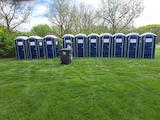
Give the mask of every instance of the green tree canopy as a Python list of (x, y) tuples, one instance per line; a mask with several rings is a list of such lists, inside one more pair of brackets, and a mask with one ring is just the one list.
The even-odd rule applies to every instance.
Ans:
[(43, 37), (48, 34), (53, 32), (53, 31), (49, 26), (45, 24), (45, 25), (40, 24), (38, 25), (33, 27), (31, 31), (35, 34), (40, 36)]
[(17, 36), (22, 35), (18, 32), (11, 32), (13, 33), (8, 32), (6, 27), (0, 26), (0, 58), (5, 57), (12, 57), (16, 55), (14, 55), (15, 51), (14, 46), (14, 41)]

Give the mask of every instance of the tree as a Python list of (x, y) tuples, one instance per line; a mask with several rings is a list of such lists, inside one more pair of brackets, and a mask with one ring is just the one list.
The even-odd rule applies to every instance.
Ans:
[(57, 25), (59, 29), (61, 37), (64, 33), (65, 35), (65, 31), (68, 29), (69, 29), (71, 21), (70, 23), (71, 14), (70, 16), (70, 11), (69, 0), (53, 0), (50, 2), (49, 13), (48, 15), (47, 15), (49, 19), (53, 25)]
[(143, 10), (143, 2), (140, 0), (102, 0), (102, 6), (97, 13), (97, 16), (102, 19), (103, 23), (107, 26), (108, 26), (112, 34), (113, 33), (120, 32), (132, 24), (135, 19), (136, 18), (140, 15)]
[(49, 26), (45, 24), (46, 25), (39, 24), (41, 25), (34, 26), (31, 31), (37, 35), (41, 36), (42, 37), (52, 32), (52, 30)]
[(95, 18), (95, 13), (96, 13), (93, 7), (92, 9), (88, 3), (88, 5), (81, 2), (78, 7), (78, 13), (77, 11), (78, 18), (78, 22), (77, 20), (79, 31), (80, 32), (86, 32), (84, 33), (91, 31), (92, 31), (92, 29), (95, 25), (95, 21), (96, 23)]
[(28, 19), (31, 13), (31, 12), (28, 6), (27, 6), (23, 4), (21, 4), (19, 0), (0, 0), (0, 24), (4, 25), (10, 33), (11, 32), (15, 30), (15, 29), (23, 23), (25, 23)]
[(1, 26), (0, 27), (0, 58), (9, 57), (14, 57), (15, 55), (14, 56), (15, 52), (14, 45), (14, 41), (13, 41), (17, 36), (21, 35), (21, 34), (17, 32), (13, 33), (9, 33), (6, 28), (7, 27)]

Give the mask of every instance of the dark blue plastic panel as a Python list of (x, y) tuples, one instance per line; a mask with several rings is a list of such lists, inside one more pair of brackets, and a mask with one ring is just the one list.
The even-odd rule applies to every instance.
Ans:
[(129, 58), (138, 58), (139, 56), (138, 55), (138, 51), (140, 51), (139, 46), (139, 36), (135, 35), (131, 35), (133, 36), (128, 36), (127, 38), (126, 51), (126, 56)]
[(156, 36), (148, 35), (144, 36), (142, 37), (142, 41), (141, 45), (142, 43), (141, 48), (141, 57), (144, 58), (154, 58), (155, 56), (155, 52), (156, 40)]
[(116, 57), (124, 57), (125, 55), (125, 36), (116, 36), (115, 38), (114, 36), (113, 48), (112, 46), (113, 50), (112, 53), (113, 51), (113, 56)]
[(16, 53), (17, 59), (27, 59), (28, 55), (27, 52), (27, 48), (26, 41), (22, 39), (17, 39), (16, 41), (15, 39)]
[(34, 39), (29, 39), (28, 41), (30, 54), (30, 58), (33, 59), (39, 58), (38, 44), (38, 40)]
[(97, 57), (98, 55), (98, 40), (97, 36), (93, 36), (89, 38), (89, 51), (88, 49), (89, 53), (89, 56), (92, 57)]
[(100, 38), (100, 56), (105, 57), (110, 57), (111, 55), (111, 49), (112, 45), (111, 47), (112, 43), (111, 44), (112, 37), (108, 36), (104, 36)]

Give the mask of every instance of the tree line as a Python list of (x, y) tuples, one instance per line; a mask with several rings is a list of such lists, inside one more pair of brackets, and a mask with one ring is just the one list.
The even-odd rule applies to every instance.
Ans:
[(30, 32), (21, 32), (16, 29), (24, 23), (28, 23), (32, 14), (32, 9), (30, 4), (26, 4), (22, 3), (22, 0), (1, 0), (0, 3), (0, 57), (9, 57), (14, 56), (14, 48), (13, 41), (17, 35), (28, 35), (26, 36), (34, 35), (38, 35), (42, 37), (48, 34), (55, 34), (60, 37), (65, 34), (69, 33), (73, 34), (82, 33), (87, 34), (95, 32), (99, 34), (107, 32), (113, 34), (117, 32), (121, 32), (125, 33), (132, 32), (138, 32), (140, 33), (145, 31), (150, 32), (148, 31), (154, 32), (159, 35), (159, 31), (160, 25), (152, 25), (149, 27), (147, 26), (136, 29), (134, 26), (134, 20), (141, 15), (144, 8), (142, 0), (99, 0), (101, 1), (97, 8), (92, 5), (88, 4), (84, 2), (75, 2), (72, 0), (50, 0), (48, 4), (48, 10), (44, 17), (47, 17), (51, 24), (49, 26), (45, 24), (39, 25), (33, 27)]
[[(51, 26), (55, 27), (60, 36), (67, 33), (77, 33), (82, 32), (86, 33), (91, 32), (97, 32), (96, 30), (98, 30), (98, 32), (106, 32), (114, 33), (124, 31), (131, 27), (135, 19), (142, 13), (143, 9), (143, 2), (140, 0), (99, 0), (101, 1), (98, 7), (98, 8), (93, 7), (93, 5), (82, 2), (79, 3), (75, 2), (74, 4), (73, 0), (50, 0), (48, 4), (49, 8), (45, 16), (43, 17), (47, 17), (50, 22), (51, 22)], [(11, 32), (15, 31), (17, 27), (18, 27), (22, 24), (28, 22), (29, 18), (32, 14), (32, 10), (29, 4), (27, 5), (21, 2), (24, 0), (1, 0), (0, 3), (0, 24), (6, 27), (6, 29), (10, 32)]]
[(128, 30), (132, 25), (134, 21), (142, 12), (144, 7), (143, 6), (143, 2), (140, 0), (101, 0), (100, 4), (97, 9), (92, 6), (94, 5), (87, 4), (83, 2), (81, 2), (78, 4), (71, 4), (73, 0), (52, 0), (49, 4), (49, 12), (47, 16), (54, 27), (55, 24), (57, 26), (59, 31), (58, 31), (61, 36), (66, 33), (84, 33), (99, 32), (97, 33), (104, 32), (109, 32), (113, 34), (117, 32), (123, 32)]

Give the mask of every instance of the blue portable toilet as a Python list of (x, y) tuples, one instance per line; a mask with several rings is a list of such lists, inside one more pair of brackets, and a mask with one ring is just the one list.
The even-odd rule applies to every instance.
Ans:
[(153, 33), (145, 33), (141, 35), (141, 47), (140, 56), (143, 58), (154, 58), (155, 56), (155, 52), (156, 44), (157, 36)]
[(44, 43), (45, 51), (45, 55), (47, 58), (51, 58), (56, 57), (59, 55), (59, 49), (58, 38), (56, 36), (52, 35), (48, 35), (44, 37)]
[(75, 52), (75, 56), (78, 57), (85, 57), (86, 55), (86, 48), (87, 40), (87, 36), (84, 34), (77, 34), (75, 37), (75, 50), (76, 48)]
[(131, 58), (138, 58), (139, 56), (139, 49), (140, 35), (137, 33), (131, 33), (127, 35), (126, 42), (126, 53), (125, 51), (126, 57)]
[(124, 57), (125, 55), (125, 36), (126, 38), (125, 34), (121, 33), (117, 33), (113, 35), (113, 39), (112, 50), (112, 56), (115, 57)]
[(100, 45), (99, 50), (101, 58), (102, 57), (111, 57), (112, 45), (112, 34), (106, 33), (102, 34), (100, 36), (100, 42), (99, 40)]
[(39, 41), (43, 39), (42, 38), (38, 36), (30, 36), (28, 39), (28, 44), (29, 54), (31, 59), (40, 58), (39, 45)]
[(17, 37), (15, 40), (15, 50), (17, 59), (27, 59), (28, 58), (27, 45), (27, 41), (28, 37), (24, 36), (19, 36), (21, 37)]
[(62, 37), (63, 43), (63, 48), (71, 48), (72, 50), (73, 56), (75, 56), (75, 44), (74, 37), (75, 39), (74, 35), (70, 34), (66, 34)]
[(99, 35), (95, 33), (91, 33), (93, 34), (89, 34), (88, 37), (88, 47), (87, 45), (88, 51), (88, 56), (91, 57), (98, 57), (99, 55)]

